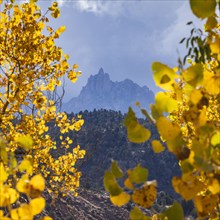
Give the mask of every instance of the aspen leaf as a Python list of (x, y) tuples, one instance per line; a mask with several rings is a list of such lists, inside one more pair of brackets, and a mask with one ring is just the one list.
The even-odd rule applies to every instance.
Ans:
[(33, 215), (37, 215), (37, 214), (41, 213), (45, 206), (45, 199), (41, 197), (37, 198), (31, 200), (29, 206), (30, 204), (31, 211)]
[(159, 153), (163, 151), (164, 151), (165, 147), (161, 144), (161, 142), (157, 140), (154, 140), (151, 142), (153, 150), (155, 153)]
[(120, 207), (121, 206), (125, 205), (126, 204), (130, 201), (130, 195), (125, 192), (120, 193), (119, 195), (115, 196), (110, 195), (110, 199), (113, 204)]
[(200, 101), (203, 95), (202, 94), (200, 90), (196, 90), (196, 89), (192, 91), (190, 95), (190, 101), (195, 105)]
[(16, 137), (15, 140), (19, 145), (25, 149), (30, 149), (32, 147), (33, 143), (33, 141), (30, 135), (28, 134), (29, 135), (24, 135)]
[(136, 204), (141, 206), (145, 208), (148, 208), (152, 206), (156, 199), (157, 192), (156, 187), (154, 181), (153, 183), (145, 184), (142, 188), (134, 190), (134, 191), (132, 195), (132, 199)]
[(200, 216), (200, 212), (203, 216), (205, 214), (207, 215), (209, 213), (215, 212), (215, 208), (219, 202), (219, 195), (217, 194), (214, 195), (210, 194), (205, 196), (200, 195), (195, 197), (194, 199), (194, 203), (197, 210)]
[(147, 169), (140, 166), (140, 164), (136, 166), (132, 171), (129, 176), (129, 180), (130, 178), (131, 182), (136, 183), (138, 184), (143, 183), (147, 180), (148, 176), (148, 171)]
[(133, 190), (134, 188), (134, 187), (130, 179), (128, 177), (124, 182), (124, 186), (129, 189)]
[(153, 77), (156, 85), (163, 89), (168, 90), (172, 90), (173, 88), (174, 79), (178, 77), (178, 76), (173, 69), (172, 69), (166, 65), (158, 62), (154, 62), (152, 65)]
[(165, 112), (169, 113), (175, 110), (177, 110), (178, 106), (178, 105), (177, 101), (172, 98), (167, 94), (163, 92), (158, 92), (155, 97), (155, 101), (156, 107), (157, 109), (160, 113)]
[(214, 146), (219, 145), (220, 143), (220, 131), (216, 132), (211, 138), (211, 144)]
[(180, 204), (176, 202), (174, 202), (174, 204), (162, 213), (161, 216), (162, 219), (166, 219), (166, 218), (170, 220), (183, 220), (184, 218), (184, 213), (182, 208)]
[(190, 6), (193, 13), (199, 18), (203, 19), (212, 15), (215, 13), (216, 4), (216, 0), (190, 0)]
[(43, 177), (39, 174), (34, 176), (33, 176), (30, 181), (30, 185), (36, 190), (43, 191), (45, 187), (45, 181)]
[(220, 184), (218, 180), (214, 178), (208, 186), (209, 191), (213, 192), (211, 193), (214, 194), (219, 194), (220, 192)]
[(163, 139), (167, 140), (171, 140), (178, 136), (179, 132), (180, 134), (180, 129), (177, 125), (171, 124), (173, 123), (168, 120), (168, 119), (164, 117), (160, 117), (160, 119), (159, 117), (156, 123), (158, 130)]
[(5, 182), (7, 180), (8, 176), (7, 172), (5, 170), (3, 163), (0, 163), (0, 183)]
[(59, 34), (63, 33), (66, 29), (66, 26), (62, 26), (57, 29), (57, 33)]
[(110, 193), (111, 196), (115, 196), (119, 195), (122, 191), (121, 187), (119, 187), (118, 183), (116, 181), (114, 176), (110, 171), (106, 171), (104, 177), (104, 186), (106, 191)]
[(144, 215), (142, 211), (137, 207), (134, 207), (131, 211), (129, 216), (131, 220), (149, 220), (152, 219)]
[(48, 216), (44, 216), (43, 218), (40, 218), (40, 220), (54, 220), (52, 218)]
[(216, 74), (213, 73), (213, 72), (205, 70), (204, 72), (204, 76), (203, 85), (208, 92), (209, 93), (213, 95), (218, 95), (220, 92), (220, 72), (219, 72)]
[(10, 200), (10, 204), (11, 204), (15, 203), (18, 198), (19, 198), (19, 194), (16, 190), (12, 188), (8, 188), (7, 190), (7, 194), (8, 193), (10, 197), (9, 196)]
[(149, 139), (151, 134), (150, 131), (138, 123), (137, 118), (136, 120), (135, 114), (131, 108), (129, 108), (129, 110), (124, 122), (124, 124), (127, 128), (127, 132), (128, 138), (130, 142), (138, 143), (142, 143), (148, 140)]
[(122, 175), (124, 175), (122, 171), (118, 165), (119, 164), (115, 161), (112, 161), (111, 166), (111, 170), (112, 174), (116, 177), (114, 178), (120, 178), (124, 176)]
[(29, 174), (32, 174), (33, 169), (31, 161), (27, 159), (23, 159), (21, 163), (19, 164), (18, 169), (21, 171), (27, 170), (25, 171)]
[(182, 178), (178, 177), (173, 177), (172, 182), (172, 184), (176, 192), (180, 194), (186, 201), (193, 199), (197, 194), (199, 192), (203, 190), (204, 188), (204, 184), (195, 177), (195, 176), (187, 174), (183, 174), (183, 176)]
[(200, 84), (201, 84), (201, 83), (203, 79), (203, 68), (202, 64), (196, 64), (193, 66), (191, 66), (185, 70), (184, 70), (182, 74), (185, 81), (189, 84), (194, 87)]

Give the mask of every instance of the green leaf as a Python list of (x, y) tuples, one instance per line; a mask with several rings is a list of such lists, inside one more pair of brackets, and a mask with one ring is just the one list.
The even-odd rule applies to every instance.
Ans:
[(132, 209), (129, 216), (131, 220), (150, 220), (151, 218), (144, 215), (141, 210), (137, 207), (134, 207), (134, 209)]
[(121, 206), (125, 205), (126, 204), (130, 201), (130, 195), (128, 193), (124, 192), (120, 193), (119, 195), (115, 196), (110, 196), (110, 199), (113, 204), (120, 207)]
[(174, 79), (178, 76), (173, 69), (172, 69), (166, 65), (158, 62), (154, 62), (152, 65), (153, 77), (156, 84), (156, 85), (165, 90), (168, 90), (173, 89), (172, 84), (174, 83)]
[(182, 220), (184, 219), (184, 215), (183, 210), (180, 204), (176, 202), (174, 202), (174, 204), (169, 208), (161, 214), (161, 218), (163, 219), (176, 220)]
[(125, 119), (124, 124), (127, 128), (127, 132), (128, 138), (130, 142), (138, 143), (142, 143), (148, 140), (149, 139), (151, 134), (150, 131), (143, 126), (139, 124), (132, 109), (130, 107), (129, 110), (128, 114)]
[(193, 13), (199, 18), (203, 19), (208, 17), (214, 14), (215, 12), (216, 4), (216, 0), (190, 0), (190, 6)]
[(146, 181), (148, 177), (148, 169), (141, 167), (140, 164), (138, 165), (134, 168), (130, 174), (129, 179), (133, 182), (138, 184), (146, 182)]
[(182, 74), (185, 81), (189, 84), (194, 87), (198, 85), (202, 82), (203, 78), (203, 65), (201, 64), (197, 64), (195, 65), (190, 67), (185, 70), (184, 70)]
[(122, 175), (124, 175), (122, 171), (118, 165), (118, 163), (117, 162), (113, 160), (111, 164), (111, 171), (115, 178), (120, 178), (124, 176)]
[(115, 196), (119, 195), (122, 191), (121, 187), (118, 184), (113, 174), (111, 173), (113, 172), (107, 171), (106, 170), (104, 177), (104, 184), (105, 190), (111, 194), (111, 196)]

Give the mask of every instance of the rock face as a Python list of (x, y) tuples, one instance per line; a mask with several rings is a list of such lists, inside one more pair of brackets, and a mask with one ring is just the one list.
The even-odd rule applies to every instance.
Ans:
[(70, 114), (72, 112), (77, 113), (85, 110), (92, 111), (95, 109), (109, 109), (117, 111), (121, 111), (123, 113), (127, 112), (129, 106), (135, 106), (135, 102), (138, 101), (140, 102), (142, 107), (149, 109), (149, 104), (153, 102), (154, 98), (153, 92), (149, 90), (147, 86), (141, 87), (132, 81), (128, 79), (120, 82), (115, 82), (111, 81), (109, 75), (101, 68), (98, 73), (98, 74), (90, 76), (86, 85), (82, 90), (78, 97), (74, 97), (67, 103), (63, 104), (63, 110)]

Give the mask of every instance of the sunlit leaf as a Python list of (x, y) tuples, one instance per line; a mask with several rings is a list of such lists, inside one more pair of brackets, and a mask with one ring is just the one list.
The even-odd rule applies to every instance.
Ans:
[(111, 196), (110, 194), (110, 199), (113, 204), (117, 206), (122, 206), (126, 204), (130, 201), (130, 195), (125, 192), (124, 192), (120, 193), (120, 194), (116, 196)]
[(41, 177), (43, 176), (39, 174), (34, 176), (33, 176), (30, 181), (30, 185), (35, 189), (41, 191), (43, 191), (45, 187), (45, 181), (43, 177)]
[(197, 194), (199, 192), (203, 190), (204, 188), (204, 184), (200, 181), (198, 180), (196, 176), (191, 175), (187, 174), (183, 174), (185, 175), (181, 178), (179, 177), (173, 177), (172, 182), (172, 184), (176, 192), (180, 194), (186, 201), (193, 199)]
[(165, 148), (161, 143), (161, 142), (157, 140), (154, 140), (150, 143), (152, 144), (152, 148), (155, 153), (159, 153), (165, 150)]
[(203, 68), (202, 64), (196, 64), (193, 66), (191, 66), (185, 70), (184, 70), (182, 74), (185, 81), (192, 86), (194, 86), (194, 87), (200, 84), (201, 84), (201, 83), (203, 79)]
[(149, 139), (151, 134), (150, 131), (143, 126), (139, 124), (132, 109), (130, 108), (129, 107), (129, 111), (125, 119), (124, 123), (127, 128), (127, 130), (128, 138), (130, 142), (138, 143), (142, 143), (148, 140)]
[(16, 137), (15, 140), (19, 145), (25, 149), (30, 149), (32, 147), (33, 143), (33, 141), (30, 135), (28, 134), (26, 135), (24, 135)]
[(158, 86), (163, 89), (168, 90), (172, 90), (173, 88), (174, 79), (178, 77), (178, 76), (173, 69), (164, 64), (158, 62), (154, 62), (152, 65), (153, 77), (156, 84)]
[(178, 106), (178, 105), (177, 101), (172, 98), (167, 94), (163, 92), (158, 92), (155, 97), (155, 102), (157, 110), (161, 113), (163, 112), (167, 112), (169, 113), (175, 110), (177, 110)]
[(124, 186), (129, 189), (133, 190), (134, 188), (134, 187), (130, 179), (128, 177), (124, 182)]
[(29, 206), (30, 204), (31, 211), (33, 215), (36, 215), (42, 212), (42, 211), (45, 207), (45, 199), (41, 197), (37, 198), (31, 200)]
[(3, 163), (0, 163), (0, 183), (5, 182), (7, 180), (8, 176), (7, 172), (5, 170)]
[(171, 122), (166, 118), (165, 117), (161, 117), (157, 120), (156, 124), (159, 132), (163, 139), (167, 140), (171, 140), (178, 136), (178, 135), (180, 132), (180, 128), (176, 125)]
[(190, 5), (193, 13), (199, 18), (203, 19), (212, 15), (215, 13), (216, 4), (216, 0), (190, 0)]
[(220, 131), (216, 132), (211, 138), (211, 144), (214, 146), (218, 145), (219, 143), (220, 145)]
[(148, 208), (152, 206), (156, 199), (157, 191), (154, 181), (153, 183), (146, 184), (141, 188), (139, 189), (135, 189), (132, 195), (132, 199), (136, 204), (141, 206), (145, 208)]

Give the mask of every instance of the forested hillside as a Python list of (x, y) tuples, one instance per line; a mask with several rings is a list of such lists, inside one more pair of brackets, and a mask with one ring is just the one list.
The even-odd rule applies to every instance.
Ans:
[[(180, 174), (176, 158), (172, 154), (167, 151), (165, 151), (159, 154), (154, 154), (150, 145), (150, 141), (143, 144), (134, 144), (128, 141), (125, 127), (123, 125), (125, 115), (111, 110), (95, 110), (92, 112), (84, 111), (80, 113), (85, 121), (85, 123), (79, 132), (74, 131), (70, 132), (69, 136), (73, 141), (68, 151), (72, 151), (74, 147), (78, 144), (85, 149), (87, 153), (84, 159), (78, 163), (78, 169), (82, 171), (81, 185), (87, 188), (98, 189), (98, 190), (103, 189), (103, 180), (104, 172), (109, 166), (112, 159), (117, 160), (123, 169), (133, 168), (132, 167), (139, 163), (143, 166), (149, 168), (150, 171), (149, 176), (150, 179), (158, 179), (158, 189), (165, 191), (170, 195), (175, 196), (171, 186), (171, 180), (173, 176)], [(158, 139), (159, 136), (154, 125), (148, 121), (141, 119), (140, 120), (147, 128), (151, 130), (153, 140), (154, 139)], [(56, 131), (56, 126), (50, 125), (51, 136), (55, 137), (57, 142), (61, 142), (59, 135)], [(59, 156), (57, 153), (61, 155), (66, 151), (66, 148), (56, 149), (56, 153), (55, 157)], [(75, 114), (68, 114), (69, 119), (73, 118)]]

